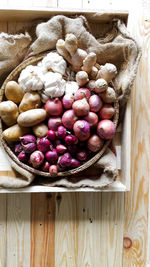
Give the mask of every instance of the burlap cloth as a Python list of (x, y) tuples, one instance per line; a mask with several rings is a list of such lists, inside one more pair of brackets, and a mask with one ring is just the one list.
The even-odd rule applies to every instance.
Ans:
[[(92, 20), (87, 22), (86, 18), (82, 16), (75, 18), (71, 18), (61, 15), (52, 17), (49, 21), (38, 24), (36, 28), (36, 39), (31, 44), (31, 38), (28, 34), (12, 35), (8, 35), (5, 33), (0, 33), (0, 74), (2, 78), (4, 74), (7, 74), (20, 62), (27, 53), (27, 49), (29, 48), (28, 55), (36, 55), (43, 52), (55, 49), (57, 40), (61, 38), (62, 40), (68, 32), (75, 34), (78, 39), (79, 47), (86, 50), (88, 52), (95, 52), (97, 55), (97, 60), (99, 64), (104, 64), (108, 62), (115, 64), (117, 66), (118, 74), (114, 81), (114, 84), (117, 90), (120, 104), (120, 114), (123, 114), (125, 106), (130, 95), (130, 93), (136, 74), (141, 52), (136, 42), (129, 34), (124, 23), (117, 19), (112, 20), (108, 22), (102, 22), (97, 24), (92, 22)], [(101, 158), (96, 164), (85, 171), (70, 177), (54, 178), (48, 179), (50, 178), (37, 177), (36, 180), (38, 183), (50, 186), (62, 186), (70, 188), (88, 187), (92, 188), (99, 189), (113, 182), (117, 176), (117, 167), (115, 154), (108, 148)], [(28, 186), (35, 178), (35, 176), (27, 171), (19, 167), (9, 158), (8, 158), (12, 166), (20, 174), (15, 177), (0, 176), (0, 186), (12, 188), (16, 188)]]

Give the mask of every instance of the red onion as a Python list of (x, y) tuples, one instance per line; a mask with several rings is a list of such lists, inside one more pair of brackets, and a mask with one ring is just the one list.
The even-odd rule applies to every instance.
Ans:
[(64, 145), (60, 144), (56, 146), (56, 150), (58, 154), (64, 154), (62, 153), (66, 152), (67, 149)]
[(71, 157), (70, 153), (66, 152), (68, 153), (66, 153), (62, 156), (59, 158), (59, 165), (62, 167), (69, 167), (71, 164)]
[(97, 128), (97, 133), (101, 139), (102, 138), (108, 140), (108, 139), (112, 139), (115, 134), (116, 130), (116, 127), (114, 123), (110, 120), (103, 120), (99, 122)]
[(53, 130), (49, 130), (47, 133), (47, 138), (50, 140), (55, 140), (56, 139), (56, 135), (54, 131)]
[(20, 153), (23, 149), (21, 144), (19, 143), (18, 142), (15, 146), (15, 153)]
[(44, 154), (40, 151), (37, 150), (35, 151), (30, 155), (30, 159), (29, 162), (33, 167), (34, 168), (39, 168), (42, 164), (44, 160)]
[(46, 152), (50, 150), (50, 147), (51, 143), (46, 137), (42, 137), (42, 139), (41, 137), (37, 143), (37, 146), (38, 150), (42, 152)]
[(80, 90), (79, 88), (75, 94), (75, 100), (80, 100), (84, 98), (86, 98), (88, 101), (91, 95), (91, 93), (89, 89), (85, 88), (80, 88)]
[(51, 165), (49, 169), (49, 173), (52, 174), (50, 175), (54, 177), (57, 176), (58, 172), (58, 167), (55, 165)]
[(74, 143), (74, 139), (72, 135), (67, 135), (65, 138), (65, 143), (69, 145)]
[(86, 116), (88, 113), (90, 109), (90, 107), (86, 99), (84, 97), (83, 99), (75, 101), (72, 106), (72, 107), (74, 111), (77, 116)]
[(77, 159), (80, 161), (85, 161), (87, 158), (87, 151), (85, 150), (79, 150), (76, 155)]
[(41, 171), (48, 172), (49, 172), (50, 163), (47, 161), (45, 161), (44, 164), (43, 164), (41, 169), (43, 170)]
[(72, 105), (74, 101), (74, 99), (73, 95), (68, 94), (64, 95), (64, 97), (62, 99), (63, 107), (66, 109), (71, 109)]
[(55, 117), (53, 118), (49, 118), (48, 123), (48, 128), (51, 130), (56, 131), (58, 127), (58, 126), (62, 125), (62, 122), (60, 117)]
[(75, 114), (74, 110), (70, 109), (72, 110), (68, 110), (63, 114), (62, 118), (62, 122), (64, 126), (68, 129), (72, 129), (74, 124), (77, 120), (78, 119), (76, 115)]
[(90, 135), (90, 126), (88, 122), (84, 120), (79, 120), (74, 124), (73, 128), (75, 135), (80, 141), (84, 141), (88, 139)]
[(89, 123), (90, 127), (95, 127), (96, 126), (98, 122), (98, 118), (97, 114), (93, 112), (89, 112), (87, 115), (87, 117), (86, 115), (83, 119), (87, 121)]
[(99, 110), (99, 115), (101, 119), (111, 119), (113, 116), (115, 112), (115, 110), (113, 106), (109, 104), (104, 104), (100, 111)]
[(57, 137), (60, 139), (64, 139), (66, 135), (66, 128), (63, 126), (59, 126), (57, 130)]
[(35, 136), (28, 134), (29, 135), (25, 135), (21, 137), (20, 136), (21, 144), (25, 145), (29, 143), (36, 143), (36, 139)]
[(48, 162), (53, 163), (57, 162), (58, 158), (58, 155), (56, 149), (54, 149), (51, 151), (46, 152), (45, 156)]
[(60, 100), (57, 98), (56, 97), (53, 101), (52, 99), (47, 100), (46, 104), (45, 105), (45, 109), (48, 114), (48, 115), (53, 116), (57, 116), (61, 114), (62, 114), (63, 110), (62, 104)]
[(22, 145), (23, 149), (25, 153), (30, 154), (36, 150), (36, 144), (34, 143), (29, 143), (25, 145)]
[(98, 151), (103, 147), (104, 141), (101, 139), (100, 138), (98, 135), (94, 134), (95, 135), (90, 136), (89, 140), (88, 138), (87, 147), (88, 149), (93, 152), (97, 152)]
[(18, 156), (19, 161), (24, 162), (22, 163), (26, 163), (28, 159), (27, 156), (24, 151), (21, 151)]
[(67, 146), (69, 152), (74, 155), (77, 151), (77, 145), (73, 144)]
[(102, 105), (102, 101), (101, 98), (97, 95), (95, 94), (91, 96), (89, 100), (90, 110), (90, 111), (94, 112), (98, 112), (102, 107), (103, 103)]
[(71, 159), (71, 168), (76, 168), (80, 166), (80, 162), (76, 159)]

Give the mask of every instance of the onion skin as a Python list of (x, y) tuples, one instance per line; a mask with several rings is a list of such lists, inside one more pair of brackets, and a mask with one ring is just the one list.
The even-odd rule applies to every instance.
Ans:
[(25, 135), (21, 137), (20, 138), (21, 144), (25, 145), (29, 143), (36, 143), (36, 139), (35, 136), (28, 134), (29, 135)]
[(108, 140), (113, 138), (115, 134), (116, 131), (116, 127), (114, 123), (110, 120), (103, 120), (99, 122), (97, 128), (97, 134), (98, 134), (100, 138)]
[(56, 150), (58, 154), (62, 154), (66, 152), (67, 150), (67, 149), (64, 145), (60, 144), (56, 146)]
[(49, 173), (50, 173), (52, 177), (56, 177), (58, 173), (58, 167), (55, 165), (51, 165), (49, 169)]
[(44, 164), (43, 164), (41, 169), (43, 170), (41, 171), (48, 172), (49, 172), (50, 164), (48, 161), (45, 161)]
[(30, 158), (29, 163), (34, 167), (32, 168), (36, 168), (36, 169), (40, 167), (42, 164), (44, 160), (44, 154), (40, 151), (37, 150), (35, 151), (30, 155)]
[(62, 122), (65, 127), (65, 128), (69, 129), (73, 129), (73, 126), (75, 122), (76, 122), (78, 118), (75, 114), (74, 110), (70, 109), (72, 110), (68, 110), (63, 114), (62, 118)]
[(102, 119), (111, 119), (113, 116), (115, 112), (115, 110), (113, 106), (109, 104), (105, 104), (105, 106), (104, 104), (102, 108), (99, 112), (99, 117)]
[(95, 134), (91, 136), (90, 137), (87, 142), (87, 146), (88, 150), (92, 151), (93, 152), (97, 152), (103, 147), (104, 141), (97, 135)]
[(46, 137), (42, 137), (44, 138), (39, 139), (38, 143), (37, 141), (37, 146), (38, 150), (42, 152), (46, 152), (49, 151), (51, 143)]
[(53, 141), (54, 140), (56, 139), (56, 134), (53, 130), (49, 130), (47, 133), (47, 137), (48, 139)]
[(15, 153), (19, 153), (24, 150), (23, 149), (23, 148), (21, 144), (19, 143), (18, 142), (15, 146)]
[(95, 94), (91, 96), (89, 100), (90, 110), (90, 111), (94, 112), (98, 112), (102, 107), (103, 104), (101, 98), (97, 95)]
[(64, 97), (62, 99), (62, 103), (64, 108), (67, 109), (71, 109), (72, 107), (73, 101), (74, 103), (74, 99), (73, 95), (68, 94), (64, 95)]
[(48, 123), (48, 128), (51, 130), (56, 131), (59, 126), (62, 125), (62, 121), (60, 117), (55, 117), (53, 118), (49, 118)]
[(49, 99), (49, 101), (48, 99), (45, 105), (45, 109), (49, 116), (57, 116), (62, 114), (63, 112), (63, 107), (61, 101), (57, 98), (53, 100)]
[(89, 99), (91, 95), (91, 93), (89, 89), (87, 88), (80, 88), (80, 90), (79, 88), (75, 94), (75, 100), (80, 100), (84, 98), (86, 98), (86, 100), (90, 100)]
[(88, 139), (90, 135), (90, 126), (88, 122), (84, 120), (79, 120), (74, 124), (73, 128), (75, 135), (80, 141), (84, 141)]
[(52, 163), (56, 163), (58, 159), (58, 155), (56, 149), (54, 149), (51, 151), (46, 152), (45, 156), (48, 162)]
[(25, 153), (30, 154), (35, 151), (37, 147), (35, 143), (29, 143), (25, 145), (22, 145), (23, 149)]
[(87, 121), (89, 124), (91, 128), (92, 126), (92, 128), (96, 126), (98, 122), (99, 119), (98, 118), (97, 114), (93, 112), (90, 111), (87, 115), (87, 117), (86, 115), (83, 119)]
[(72, 107), (74, 111), (77, 116), (86, 116), (88, 113), (90, 109), (90, 108), (89, 104), (88, 104), (86, 99), (84, 97), (83, 99), (75, 101), (72, 106)]

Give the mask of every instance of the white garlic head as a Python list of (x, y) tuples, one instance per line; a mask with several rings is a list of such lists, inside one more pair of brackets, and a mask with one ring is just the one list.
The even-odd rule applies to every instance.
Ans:
[(30, 65), (26, 67), (26, 68), (22, 70), (19, 77), (18, 82), (21, 87), (25, 92), (32, 91), (39, 91), (43, 89), (42, 75), (40, 67), (31, 65)]
[(54, 72), (59, 73), (63, 75), (64, 75), (67, 67), (67, 64), (63, 57), (58, 54), (59, 53), (53, 52), (48, 53), (43, 59), (42, 62), (43, 72), (51, 71), (52, 70)]
[(65, 94), (70, 95), (74, 95), (77, 91), (79, 88), (79, 86), (77, 82), (73, 81), (67, 81), (66, 83)]
[(64, 94), (65, 90), (66, 81), (63, 78), (62, 80), (62, 75), (59, 73), (48, 72), (44, 75), (43, 76), (43, 81), (42, 79), (44, 86), (44, 91), (43, 91), (46, 96), (47, 94), (47, 96), (52, 98), (56, 97), (60, 97)]

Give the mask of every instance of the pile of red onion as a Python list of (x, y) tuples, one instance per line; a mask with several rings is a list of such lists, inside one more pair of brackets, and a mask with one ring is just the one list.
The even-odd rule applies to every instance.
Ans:
[(82, 164), (96, 153), (102, 149), (105, 141), (113, 138), (116, 128), (112, 120), (115, 111), (113, 105), (103, 103), (99, 95), (92, 92), (86, 88), (81, 88), (73, 95), (65, 95), (63, 98), (49, 99), (46, 103), (44, 107), (48, 115), (45, 124), (47, 124), (49, 129), (46, 136), (39, 139), (32, 134), (26, 135), (20, 138), (20, 142), (15, 145), (15, 152), (21, 162), (25, 163), (34, 168), (45, 172), (49, 172), (52, 176), (57, 176), (58, 172), (67, 170), (79, 167)]

